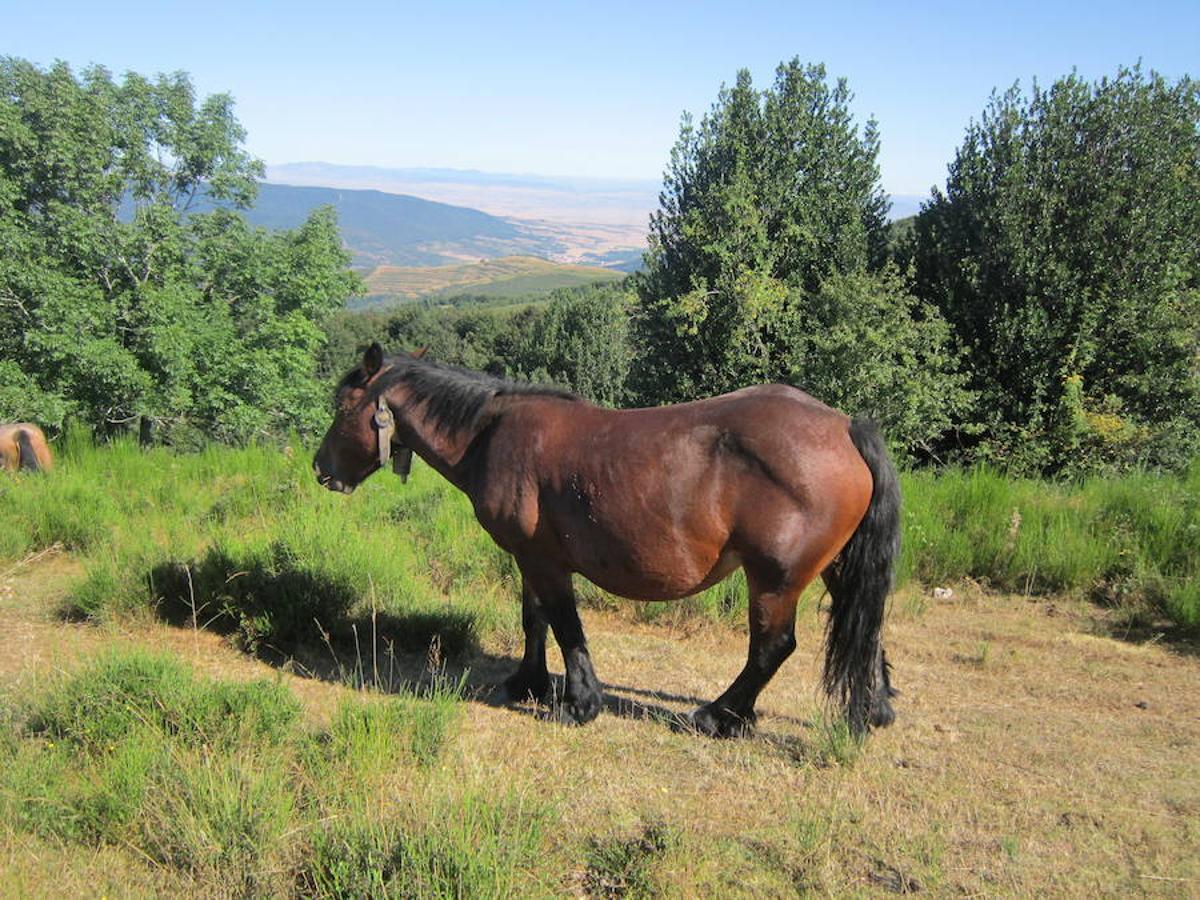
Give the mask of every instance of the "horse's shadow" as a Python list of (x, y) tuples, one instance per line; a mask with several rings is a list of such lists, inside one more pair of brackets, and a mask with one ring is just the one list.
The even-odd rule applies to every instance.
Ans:
[[(301, 646), (286, 654), (275, 652), (258, 654), (266, 662), (294, 675), (383, 694), (419, 694), (453, 685), (467, 702), (505, 710), (543, 722), (573, 725), (563, 715), (558, 699), (564, 695), (565, 676), (552, 673), (549, 703), (510, 697), (504, 687), (504, 679), (516, 670), (519, 659), (476, 648), (442, 658), (436, 639), (426, 652), (397, 651), (390, 645), (385, 647), (382, 661), (376, 657), (365, 659), (361, 648)], [(653, 691), (613, 682), (602, 682), (602, 713), (625, 720), (651, 723), (677, 734), (691, 735), (700, 740), (711, 740), (695, 728), (689, 711), (706, 703), (707, 699), (688, 694)], [(772, 712), (768, 720), (790, 725), (801, 733), (777, 733), (763, 727), (762, 721), (749, 739), (765, 745), (794, 764), (824, 767), (829, 761), (810, 736), (818, 731), (819, 722)], [(367, 623), (351, 623), (360, 634), (366, 633)]]
[[(449, 685), (460, 691), (465, 700), (495, 709), (505, 709), (543, 721), (562, 722), (559, 700), (566, 689), (563, 674), (551, 674), (550, 701), (543, 703), (509, 696), (503, 682), (517, 667), (519, 659), (477, 649), (443, 657), (436, 639), (425, 652), (400, 650), (387, 643), (380, 654), (329, 644), (319, 648), (309, 645), (291, 648), (288, 653), (266, 646), (257, 655), (262, 661), (293, 675), (383, 694), (420, 694)], [(654, 722), (680, 733), (695, 732), (689, 714), (662, 704), (671, 703), (694, 707), (706, 702), (700, 697), (644, 690), (620, 684), (603, 683), (602, 711), (621, 719)], [(371, 625), (366, 622), (351, 623), (351, 628), (362, 635)]]
[[(233, 560), (212, 552), (196, 563), (169, 562), (156, 566), (150, 577), (161, 599), (156, 611), (161, 619), (180, 628), (201, 628), (232, 636), (247, 652), (269, 665), (294, 675), (381, 694), (420, 694), (453, 686), (468, 701), (549, 721), (563, 721), (561, 704), (513, 700), (503, 688), (504, 679), (517, 669), (518, 659), (482, 649), (471, 618), (453, 610), (389, 611), (357, 616), (350, 612), (357, 598), (350, 587), (284, 566), (264, 564), (262, 560)], [(678, 733), (697, 733), (689, 713), (707, 699), (685, 694), (647, 690), (611, 682), (602, 684), (602, 711), (622, 719), (655, 723)], [(275, 625), (277, 640), (247, 641), (247, 622), (252, 623), (265, 616)], [(785, 745), (794, 738), (760, 734), (760, 739), (783, 748), (790, 757), (799, 758), (805, 754)], [(564, 676), (552, 675), (551, 699), (564, 696)], [(808, 729), (811, 722), (774, 714), (770, 718)]]

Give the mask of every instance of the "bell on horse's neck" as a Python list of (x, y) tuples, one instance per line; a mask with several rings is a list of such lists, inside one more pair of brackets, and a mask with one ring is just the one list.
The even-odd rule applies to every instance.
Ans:
[(400, 477), (402, 483), (406, 483), (411, 470), (413, 453), (411, 449), (407, 447), (396, 447), (392, 460), (393, 472)]

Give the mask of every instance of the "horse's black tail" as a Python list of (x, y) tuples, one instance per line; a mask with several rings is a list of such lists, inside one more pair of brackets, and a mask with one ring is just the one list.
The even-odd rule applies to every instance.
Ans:
[(832, 598), (823, 681), (828, 695), (843, 708), (852, 734), (863, 735), (869, 727), (889, 725), (894, 717), (888, 699), (893, 695), (880, 639), (887, 596), (892, 586), (894, 571), (900, 548), (900, 493), (898, 477), (879, 430), (873, 422), (855, 419), (850, 424), (850, 437), (871, 472), (874, 484), (869, 507), (853, 536), (823, 576)]
[(41, 467), (36, 449), (31, 438), (30, 432), (24, 428), (19, 428), (16, 435), (18, 446), (19, 465), (22, 470), (35, 471), (41, 471)]

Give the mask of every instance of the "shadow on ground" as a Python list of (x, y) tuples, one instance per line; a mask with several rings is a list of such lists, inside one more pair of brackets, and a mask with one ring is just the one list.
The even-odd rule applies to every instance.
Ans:
[(1187, 627), (1138, 611), (1123, 615), (1114, 611), (1109, 615), (1101, 615), (1095, 620), (1094, 631), (1100, 635), (1136, 645), (1158, 645), (1177, 655), (1200, 659), (1200, 629)]
[[(234, 559), (215, 549), (197, 561), (165, 561), (148, 573), (158, 599), (157, 616), (176, 627), (205, 629), (229, 636), (238, 648), (273, 666), (297, 676), (384, 693), (409, 693), (436, 684), (462, 684), (466, 700), (495, 708), (507, 708), (541, 720), (561, 722), (559, 705), (511, 701), (501, 684), (516, 668), (519, 660), (482, 650), (475, 620), (466, 612), (446, 609), (354, 615), (360, 597), (352, 585), (300, 567), (275, 548), (264, 558)], [(695, 733), (689, 714), (663, 704), (676, 704), (690, 711), (711, 699), (604, 683), (604, 713), (624, 719), (653, 722), (679, 733)], [(818, 754), (800, 738), (762, 733), (757, 737), (797, 763), (810, 761)], [(552, 677), (552, 696), (562, 696), (564, 684), (562, 675)], [(809, 730), (813, 723), (783, 716), (772, 716)]]

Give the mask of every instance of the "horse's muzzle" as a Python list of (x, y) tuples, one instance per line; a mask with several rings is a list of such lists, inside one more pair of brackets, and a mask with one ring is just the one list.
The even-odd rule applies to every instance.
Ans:
[(328, 489), (334, 491), (349, 495), (354, 492), (354, 486), (348, 484), (339, 480), (328, 474), (323, 473), (318, 462), (314, 461), (313, 465), (313, 469), (319, 484)]

